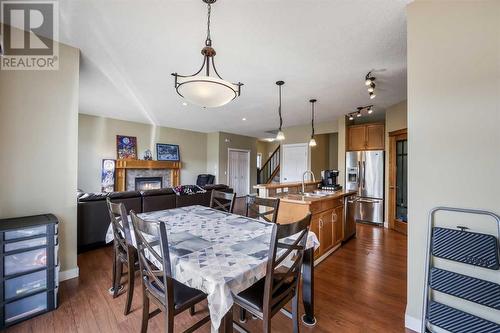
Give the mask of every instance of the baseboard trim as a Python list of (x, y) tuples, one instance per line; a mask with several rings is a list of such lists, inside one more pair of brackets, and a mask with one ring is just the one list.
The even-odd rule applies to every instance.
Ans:
[(76, 278), (79, 276), (79, 269), (77, 266), (76, 268), (64, 271), (61, 271), (59, 274), (59, 280), (60, 282), (71, 279)]
[(405, 314), (405, 327), (412, 330), (416, 332), (420, 332), (421, 328), (421, 320), (411, 316), (407, 314)]

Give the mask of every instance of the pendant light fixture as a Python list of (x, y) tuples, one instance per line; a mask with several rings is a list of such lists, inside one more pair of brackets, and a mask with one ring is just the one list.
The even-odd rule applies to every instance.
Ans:
[(309, 102), (311, 103), (312, 113), (312, 129), (311, 138), (309, 142), (309, 146), (311, 147), (315, 147), (316, 146), (316, 142), (314, 136), (314, 105), (317, 100), (315, 99), (311, 99)]
[(171, 73), (175, 78), (174, 85), (178, 94), (191, 103), (200, 106), (209, 108), (222, 106), (228, 103), (240, 95), (242, 83), (231, 83), (222, 79), (215, 66), (214, 59), (216, 52), (212, 46), (212, 42), (210, 32), (211, 5), (217, 0), (202, 0), (208, 6), (207, 23), (207, 34), (204, 47), (201, 52), (204, 58), (201, 68), (195, 74), (186, 76), (180, 75), (176, 73)]
[(281, 110), (281, 106), (282, 88), (283, 84), (284, 86), (284, 81), (277, 81), (276, 84), (279, 88), (279, 105), (278, 109), (279, 119), (279, 129), (276, 138), (276, 140), (281, 141), (285, 140), (285, 136), (282, 130), (282, 123), (283, 123)]

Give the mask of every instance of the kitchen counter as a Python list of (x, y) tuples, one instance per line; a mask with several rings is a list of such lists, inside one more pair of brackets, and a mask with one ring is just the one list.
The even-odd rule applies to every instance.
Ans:
[(285, 202), (311, 205), (311, 204), (323, 201), (338, 199), (344, 198), (344, 197), (356, 194), (355, 190), (346, 192), (347, 191), (336, 191), (324, 196), (309, 196), (296, 193), (285, 193), (277, 194), (275, 197), (280, 199), (281, 202)]
[[(275, 197), (282, 193), (299, 193), (302, 189), (302, 182), (287, 182), (285, 183), (278, 183), (260, 184), (253, 186), (257, 191), (259, 196), (264, 198), (269, 197)], [(305, 192), (312, 192), (318, 188), (318, 184), (320, 184), (320, 181), (307, 181), (303, 184), (305, 184)]]
[[(270, 189), (285, 188), (296, 187), (300, 187), (302, 186), (302, 182), (288, 182), (286, 183), (279, 183), (259, 184), (254, 186), (255, 189)], [(306, 180), (305, 185), (316, 185), (320, 183), (322, 181), (307, 181)]]
[[(326, 195), (317, 196), (305, 195), (287, 192), (277, 193), (272, 197), (280, 199), (277, 222), (283, 224), (294, 222), (304, 217), (306, 214), (311, 213), (311, 224), (310, 228), (318, 237), (321, 244), (314, 254), (315, 262), (316, 265), (342, 246), (343, 242), (351, 238), (353, 234), (351, 230), (355, 229), (355, 225), (346, 225), (344, 216), (346, 202), (345, 198), (356, 194), (356, 191), (336, 191)], [(346, 221), (348, 223), (354, 223), (354, 221)]]

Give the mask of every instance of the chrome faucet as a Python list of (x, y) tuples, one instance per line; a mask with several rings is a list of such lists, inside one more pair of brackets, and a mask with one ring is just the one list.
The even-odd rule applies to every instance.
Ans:
[(311, 174), (312, 176), (313, 182), (317, 181), (315, 179), (314, 173), (310, 170), (306, 170), (303, 174), (302, 179), (302, 194), (306, 193), (305, 192), (305, 177), (307, 174)]

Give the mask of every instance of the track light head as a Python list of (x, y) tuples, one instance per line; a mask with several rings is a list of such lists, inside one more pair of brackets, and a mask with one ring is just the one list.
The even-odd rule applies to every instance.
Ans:
[(370, 99), (374, 99), (376, 96), (377, 95), (373, 92), (371, 92), (369, 93)]

